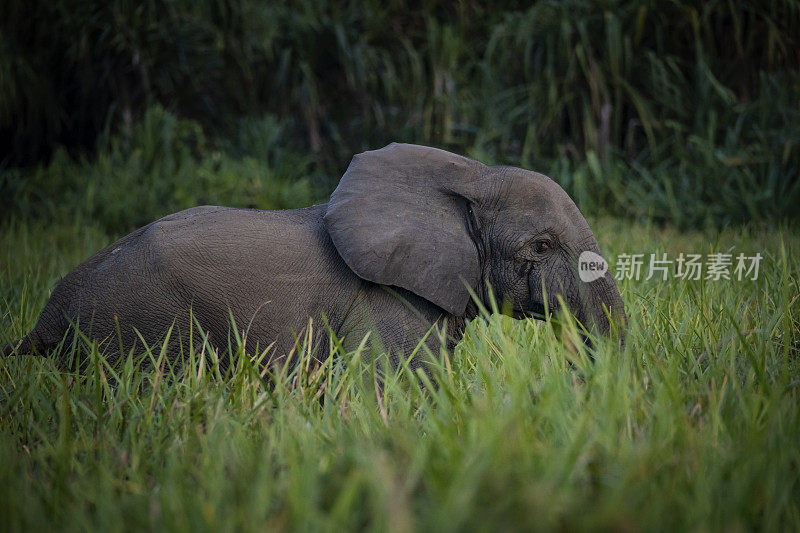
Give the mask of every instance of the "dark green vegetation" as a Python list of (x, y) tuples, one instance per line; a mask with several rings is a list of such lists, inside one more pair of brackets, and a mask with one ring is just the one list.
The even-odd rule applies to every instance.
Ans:
[(90, 362), (83, 373), (65, 371), (48, 358), (12, 357), (0, 360), (0, 529), (338, 530), (575, 529), (800, 529), (800, 243), (796, 229), (800, 191), (800, 3), (793, 1), (569, 1), (487, 7), (478, 2), (432, 3), (413, 9), (391, 2), (317, 2), (306, 5), (248, 1), (148, 2), (4, 1), (0, 13), (0, 345), (27, 333), (61, 275), (120, 235), (170, 212), (202, 203), (265, 208), (295, 207), (325, 200), (354, 153), (396, 140), (436, 145), (491, 163), (509, 163), (545, 172), (563, 185), (590, 220), (604, 253), (612, 262), (618, 253), (761, 253), (765, 258), (757, 281), (624, 281), (620, 287), (631, 323), (624, 350), (598, 338), (593, 363), (563, 341), (570, 324), (515, 321), (497, 315), (470, 324), (465, 340), (432, 369), (438, 389), (403, 370), (376, 390), (370, 354), (339, 352), (322, 367), (306, 364), (276, 376), (261, 376), (239, 350), (231, 373), (220, 373), (208, 352), (173, 368), (161, 359), (160, 346), (113, 369), (98, 356), (96, 346), (78, 347)]
[[(434, 2), (412, 8), (401, 3), (317, 1), (302, 4), (245, 0), (56, 2), (8, 0), (0, 10), (0, 155), (10, 165), (40, 163), (63, 145), (74, 154), (93, 153), (111, 158), (113, 168), (94, 173), (78, 167), (86, 188), (99, 190), (115, 168), (148, 178), (134, 181), (144, 186), (180, 172), (215, 168), (206, 151), (221, 151), (236, 159), (222, 173), (246, 182), (252, 165), (239, 163), (263, 142), (256, 136), (242, 146), (225, 142), (242, 132), (241, 117), (260, 117), (282, 128), (275, 143), (311, 156), (312, 170), (291, 162), (287, 179), (314, 174), (325, 198), (353, 154), (397, 140), (441, 146), (489, 162), (513, 164), (546, 172), (562, 182), (584, 211), (653, 218), (687, 227), (796, 216), (800, 195), (800, 108), (800, 3), (795, 0), (741, 1), (541, 1), (532, 5)], [(138, 156), (109, 147), (109, 131), (127, 145), (154, 103), (181, 119), (177, 136), (162, 139), (160, 125), (146, 132), (155, 142), (172, 144)], [(15, 211), (18, 193), (27, 198), (28, 173), (3, 173), (0, 203), (6, 213)], [(146, 193), (161, 214), (206, 198), (190, 198), (164, 185)], [(243, 192), (220, 177), (206, 196), (234, 203), (259, 197), (257, 192)], [(57, 168), (46, 179), (48, 199), (75, 191), (76, 183)], [(140, 221), (110, 216), (100, 221), (112, 231), (121, 231)], [(261, 195), (254, 205), (275, 206)]]

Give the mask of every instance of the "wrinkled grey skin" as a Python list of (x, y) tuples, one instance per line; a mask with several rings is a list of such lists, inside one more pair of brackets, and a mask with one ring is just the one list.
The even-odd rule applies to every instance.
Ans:
[[(69, 273), (55, 289), (33, 330), (4, 353), (46, 352), (61, 342), (71, 323), (102, 345), (109, 356), (143, 346), (138, 334), (151, 346), (161, 342), (172, 325), (170, 351), (173, 356), (189, 344), (191, 312), (214, 346), (226, 352), (231, 333), (231, 313), (240, 332), (246, 332), (246, 351), (253, 354), (267, 349), (272, 362), (297, 353), (296, 342), (306, 337), (310, 317), (313, 321), (311, 337), (321, 356), (328, 354), (328, 334), (322, 316), (347, 349), (355, 349), (367, 333), (394, 355), (409, 354), (432, 326), (440, 327), (446, 318), (450, 345), (460, 339), (466, 320), (476, 317), (477, 309), (469, 290), (489, 309), (490, 291), (517, 316), (542, 315), (546, 303), (554, 311), (560, 295), (579, 322), (606, 334), (615, 322), (624, 323), (623, 303), (611, 274), (588, 284), (578, 278), (577, 256), (584, 250), (600, 253), (594, 235), (572, 200), (557, 184), (542, 174), (511, 167), (493, 167), (434, 148), (393, 143), (383, 149), (356, 155), (328, 203), (296, 210), (268, 211), (202, 206), (170, 215), (139, 229), (107, 247)], [(426, 342), (438, 354), (439, 339), (434, 333)], [(191, 341), (200, 347), (200, 336), (194, 330)]]

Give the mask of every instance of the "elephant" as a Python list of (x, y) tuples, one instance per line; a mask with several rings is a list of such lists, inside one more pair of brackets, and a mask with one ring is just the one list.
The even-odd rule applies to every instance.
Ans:
[[(328, 202), (304, 208), (273, 211), (210, 206), (194, 207), (159, 219), (114, 242), (67, 274), (55, 288), (30, 334), (3, 349), (4, 354), (52, 353), (72, 326), (99, 344), (107, 357), (163, 342), (169, 330), (168, 353), (172, 358), (200, 339), (224, 352), (234, 332), (244, 336), (248, 353), (266, 353), (268, 362), (289, 361), (306, 340), (318, 348), (314, 357), (325, 358), (331, 333), (350, 351), (366, 338), (389, 354), (393, 365), (405, 356), (413, 368), (427, 365), (416, 349), (421, 341), (437, 353), (443, 337), (451, 348), (462, 337), (466, 322), (478, 316), (481, 305), (490, 310), (493, 298), (515, 317), (544, 318), (563, 304), (586, 329), (605, 334), (623, 330), (626, 319), (620, 293), (610, 272), (589, 283), (580, 281), (577, 258), (584, 251), (600, 254), (596, 238), (576, 205), (558, 184), (543, 174), (510, 166), (492, 166), (436, 148), (395, 142), (383, 148), (355, 155)], [(191, 333), (199, 326), (206, 336)], [(441, 335), (428, 334), (437, 327)]]

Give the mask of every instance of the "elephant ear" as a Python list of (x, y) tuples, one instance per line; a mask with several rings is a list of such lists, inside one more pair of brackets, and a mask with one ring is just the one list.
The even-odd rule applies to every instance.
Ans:
[(346, 263), (358, 276), (371, 282), (402, 287), (455, 315), (463, 315), (470, 298), (468, 287), (476, 287), (479, 279), (479, 258), (476, 246), (469, 233), (468, 209), (474, 186), (485, 166), (476, 161), (441, 150), (422, 146), (394, 143), (381, 149), (356, 155), (330, 199), (325, 217), (328, 231), (337, 250)]

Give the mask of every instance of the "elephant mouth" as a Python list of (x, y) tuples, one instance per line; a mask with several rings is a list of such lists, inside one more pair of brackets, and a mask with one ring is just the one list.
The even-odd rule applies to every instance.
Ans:
[(545, 307), (543, 303), (537, 303), (535, 302), (530, 304), (524, 309), (520, 309), (515, 306), (513, 310), (513, 318), (518, 319), (532, 318), (538, 320), (547, 320), (552, 315), (555, 310), (553, 306), (549, 306), (548, 313), (545, 312)]

